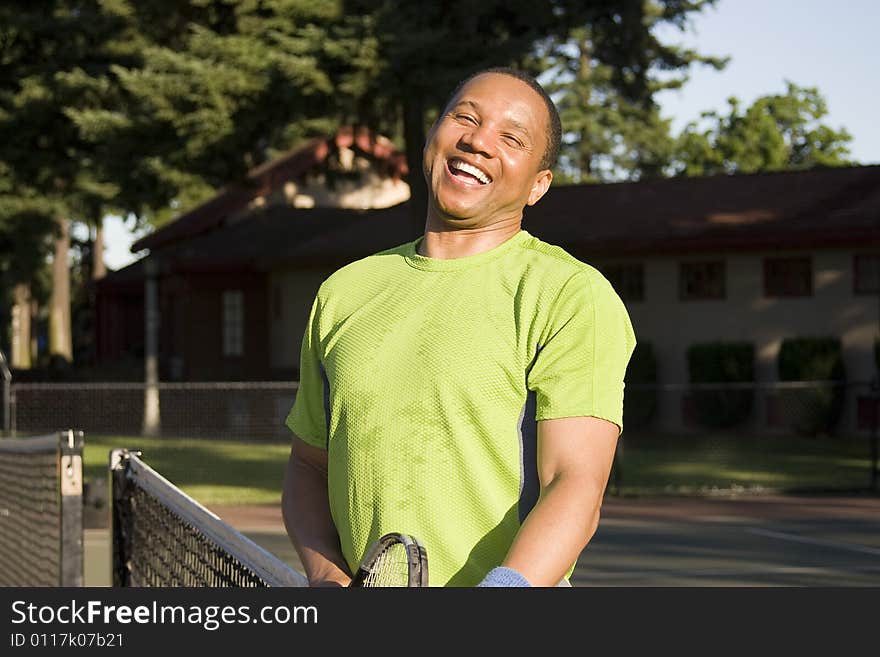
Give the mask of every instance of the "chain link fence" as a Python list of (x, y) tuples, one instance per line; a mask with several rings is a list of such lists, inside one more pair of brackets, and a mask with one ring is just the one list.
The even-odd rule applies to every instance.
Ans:
[(784, 434), (806, 436), (858, 435), (877, 430), (877, 406), (880, 401), (880, 389), (875, 382), (794, 381), (765, 383), (635, 384), (627, 384), (624, 411), (624, 423), (627, 431), (654, 431), (684, 433), (715, 431), (749, 432), (758, 434), (777, 435)]
[[(619, 442), (610, 489), (623, 493), (687, 493), (719, 490), (864, 489), (878, 490), (877, 454), (880, 417), (880, 390), (875, 382), (783, 382), (773, 383), (627, 385), (624, 409), (624, 434)], [(288, 441), (291, 435), (283, 423), (296, 397), (297, 382), (262, 382), (158, 383), (159, 414), (158, 436), (172, 438), (250, 441)], [(132, 436), (143, 435), (147, 386), (143, 383), (11, 383), (9, 389), (9, 427), (20, 436), (47, 433), (61, 426), (77, 426), (89, 435)]]
[[(697, 433), (708, 431), (723, 431), (810, 436), (837, 435), (858, 435), (877, 430), (880, 389), (873, 383), (799, 382), (770, 383), (678, 384), (647, 385), (629, 384), (626, 389), (624, 422), (627, 432)], [(287, 437), (283, 422), (294, 401), (298, 382), (199, 382), (158, 384), (160, 421), (158, 434), (170, 436), (252, 439)], [(2, 413), (6, 430), (23, 434), (44, 433), (61, 426), (77, 426), (92, 434), (138, 435), (142, 433), (147, 385), (143, 383), (5, 383), (6, 399)]]
[[(298, 382), (215, 382), (161, 383), (157, 384), (159, 403), (159, 423), (155, 430), (159, 435), (173, 437), (249, 440), (290, 439), (290, 432), (284, 426), (284, 421), (294, 401)], [(143, 383), (12, 383), (10, 431), (24, 435), (49, 431), (48, 427), (67, 426), (81, 427), (87, 434), (134, 436), (143, 434), (147, 386)]]

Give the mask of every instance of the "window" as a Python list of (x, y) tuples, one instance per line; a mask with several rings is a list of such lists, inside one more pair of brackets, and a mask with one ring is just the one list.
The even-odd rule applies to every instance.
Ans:
[(623, 301), (640, 301), (644, 300), (644, 266), (640, 263), (633, 263), (629, 264), (617, 264), (604, 266), (601, 271), (607, 278)]
[(222, 297), (222, 324), (223, 352), (224, 356), (243, 356), (244, 310), (244, 296), (242, 291), (224, 291)]
[(680, 263), (680, 299), (685, 300), (725, 299), (725, 266), (723, 261), (714, 261), (710, 262), (700, 262)]
[(811, 296), (813, 287), (812, 282), (812, 265), (810, 257), (785, 257), (783, 258), (765, 258), (764, 263), (764, 296), (769, 297), (794, 297)]
[(876, 294), (880, 293), (880, 253), (867, 253), (854, 255), (854, 292), (857, 294)]

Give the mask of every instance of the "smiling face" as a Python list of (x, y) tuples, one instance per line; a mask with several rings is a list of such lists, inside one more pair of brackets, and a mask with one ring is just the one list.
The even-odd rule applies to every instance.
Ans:
[(549, 188), (552, 173), (540, 167), (547, 144), (548, 111), (541, 97), (524, 82), (511, 76), (497, 73), (485, 73), (470, 80), (450, 102), (429, 133), (423, 159), (424, 172), (429, 190), (429, 218), (461, 228), (479, 228), (507, 221), (520, 222), (524, 207), (538, 201)]

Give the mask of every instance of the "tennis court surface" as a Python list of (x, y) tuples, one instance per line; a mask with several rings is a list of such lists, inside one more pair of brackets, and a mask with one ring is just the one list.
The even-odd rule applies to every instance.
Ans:
[[(99, 514), (104, 522), (82, 526), (83, 514), (81, 475), (82, 434), (71, 430), (41, 437), (2, 442), (0, 463), (0, 585), (132, 586), (303, 586), (302, 569), (283, 527), (279, 505), (202, 507), (128, 450), (115, 450), (111, 458), (114, 541), (107, 526), (108, 513)], [(571, 584), (579, 586), (880, 586), (880, 495), (863, 493), (847, 495), (770, 495), (740, 494), (703, 497), (640, 497), (606, 496), (600, 527), (580, 560)]]
[[(731, 498), (608, 498), (599, 529), (580, 559), (572, 580), (573, 586), (656, 586), (660, 587), (745, 586), (880, 586), (880, 497), (865, 496), (851, 497), (774, 496)], [(257, 507), (212, 507), (213, 511), (244, 534), (297, 570), (302, 568), (284, 532), (279, 508), (261, 506)], [(107, 585), (107, 575), (100, 556), (108, 553), (106, 529), (86, 529), (86, 584)]]
[(579, 586), (880, 586), (880, 496), (781, 496), (725, 498), (697, 498), (607, 499), (598, 532), (580, 560), (572, 582)]
[[(581, 557), (571, 582), (576, 586), (880, 586), (880, 496), (784, 496), (699, 497), (607, 498), (598, 532)], [(269, 507), (213, 507), (215, 512), (261, 545), (298, 569), (300, 564), (284, 533), (279, 510)]]

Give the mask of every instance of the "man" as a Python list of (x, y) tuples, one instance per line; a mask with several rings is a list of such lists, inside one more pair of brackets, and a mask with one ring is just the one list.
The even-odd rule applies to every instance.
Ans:
[(564, 581), (597, 527), (600, 507), (622, 422), (623, 375), (635, 342), (627, 311), (607, 281), (593, 268), (521, 230), (523, 207), (537, 203), (550, 186), (561, 130), (556, 109), (544, 90), (530, 77), (512, 69), (489, 69), (466, 80), (455, 92), (428, 135), (423, 164), (429, 199), (424, 237), (340, 268), (322, 284), (313, 306), (302, 345), (300, 388), (287, 422), (295, 436), (285, 480), (282, 506), (285, 523), (312, 585), (346, 585), (367, 547), (384, 533), (395, 531), (416, 535), (427, 546), (431, 586), (552, 586)]

